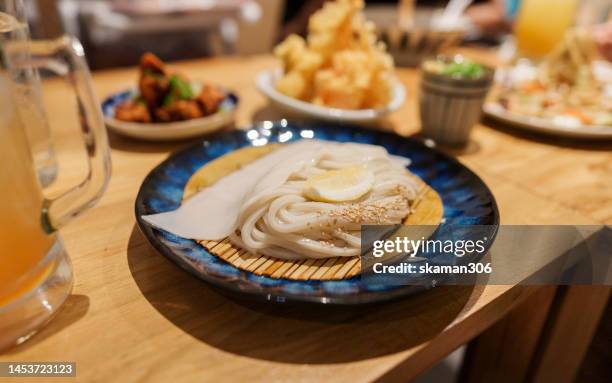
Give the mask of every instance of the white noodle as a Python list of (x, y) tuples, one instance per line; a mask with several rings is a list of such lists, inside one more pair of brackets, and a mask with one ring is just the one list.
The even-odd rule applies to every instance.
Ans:
[[(289, 165), (293, 169), (286, 180), (279, 186), (269, 182), (270, 187), (262, 187), (267, 181), (265, 176), (254, 188), (241, 207), (236, 231), (230, 237), (232, 243), (251, 252), (284, 259), (344, 257), (358, 256), (360, 252), (360, 229), (362, 224), (399, 224), (410, 213), (411, 204), (417, 196), (418, 185), (401, 161), (391, 156), (382, 148), (369, 145), (328, 143), (323, 145), (311, 159), (295, 164), (281, 164), (285, 168)], [(353, 201), (331, 203), (314, 201), (306, 197), (304, 192), (306, 180), (311, 175), (356, 165), (365, 166), (374, 176), (373, 187), (364, 195)], [(268, 174), (275, 173), (274, 167)]]

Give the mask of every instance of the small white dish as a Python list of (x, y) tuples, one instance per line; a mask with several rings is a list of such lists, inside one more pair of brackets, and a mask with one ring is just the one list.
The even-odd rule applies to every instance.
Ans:
[(339, 122), (370, 122), (379, 119), (396, 110), (405, 102), (405, 90), (400, 81), (396, 79), (392, 90), (393, 94), (388, 105), (382, 108), (354, 110), (342, 109), (327, 107), (296, 99), (285, 95), (277, 91), (274, 85), (276, 81), (282, 74), (281, 69), (274, 69), (261, 72), (256, 76), (256, 84), (258, 88), (269, 100), (273, 104), (286, 111), (314, 118)]
[(161, 123), (143, 123), (122, 121), (114, 118), (115, 112), (115, 108), (121, 103), (127, 100), (134, 98), (137, 93), (136, 88), (115, 93), (107, 97), (102, 104), (102, 109), (104, 116), (106, 125), (112, 130), (118, 133), (130, 137), (150, 141), (154, 141), (177, 140), (190, 138), (214, 132), (233, 122), (238, 103), (238, 97), (232, 92), (225, 90), (226, 96), (219, 107), (219, 111), (211, 115), (205, 117), (182, 121)]

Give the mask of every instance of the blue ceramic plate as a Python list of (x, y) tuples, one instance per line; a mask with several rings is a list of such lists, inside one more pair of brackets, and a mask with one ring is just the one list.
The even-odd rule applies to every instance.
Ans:
[[(211, 115), (205, 117), (182, 121), (159, 123), (145, 123), (121, 121), (114, 118), (115, 112), (115, 108), (121, 103), (127, 100), (133, 99), (137, 94), (137, 89), (132, 89), (118, 92), (107, 97), (102, 104), (102, 109), (104, 116), (106, 125), (112, 130), (123, 135), (143, 140), (156, 141), (174, 140), (185, 139), (214, 132), (233, 122), (235, 118), (235, 112), (238, 105), (238, 97), (231, 91), (225, 90), (226, 96), (219, 107), (219, 111)], [(194, 88), (199, 83), (194, 83)]]
[[(399, 286), (375, 284), (359, 277), (336, 281), (298, 281), (260, 276), (239, 269), (213, 255), (193, 240), (179, 237), (168, 232), (154, 228), (142, 220), (140, 216), (174, 210), (179, 207), (185, 185), (193, 174), (206, 163), (242, 147), (312, 138), (342, 142), (354, 142), (381, 145), (392, 154), (408, 157), (413, 161), (409, 169), (434, 188), (441, 197), (444, 205), (444, 225), (489, 225), (489, 238), (494, 239), (499, 222), (499, 215), (495, 200), (487, 186), (471, 171), (454, 159), (413, 139), (401, 137), (392, 133), (370, 130), (354, 126), (343, 126), (320, 123), (294, 123), (283, 120), (279, 122), (264, 122), (242, 131), (220, 132), (196, 145), (174, 154), (151, 171), (142, 184), (137, 197), (135, 207), (136, 219), (140, 228), (146, 237), (157, 250), (181, 267), (202, 280), (232, 292), (274, 302), (313, 302), (329, 304), (362, 304), (388, 300), (420, 291), (432, 286), (426, 284)], [(465, 257), (461, 262), (473, 262), (479, 259)]]

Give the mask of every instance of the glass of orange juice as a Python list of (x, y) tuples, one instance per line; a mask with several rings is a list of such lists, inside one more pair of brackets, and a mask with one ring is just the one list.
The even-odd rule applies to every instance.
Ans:
[[(27, 25), (23, 20), (21, 0), (0, 0), (0, 151), (2, 158), (0, 165), (0, 252), (0, 349), (23, 342), (52, 317), (71, 291), (72, 281), (71, 267), (57, 230), (98, 200), (106, 186), (110, 173), (110, 159), (106, 134), (99, 105), (92, 91), (89, 72), (84, 60), (82, 47), (76, 40), (65, 37), (50, 41), (29, 41)], [(28, 140), (23, 111), (28, 104), (40, 101), (23, 96), (36, 94), (38, 90), (23, 93), (23, 87), (39, 87), (40, 83), (31, 81), (33, 71), (31, 55), (40, 56), (51, 68), (58, 68), (59, 73), (65, 75), (74, 87), (79, 107), (79, 117), (89, 161), (89, 175), (80, 184), (54, 199), (47, 199), (42, 194), (33, 159), (32, 146)]]
[(574, 22), (577, 5), (578, 0), (521, 0), (516, 21), (514, 27), (514, 33), (519, 55), (530, 58), (535, 59), (541, 58), (553, 50), (556, 45), (561, 42), (564, 37), (566, 31)]

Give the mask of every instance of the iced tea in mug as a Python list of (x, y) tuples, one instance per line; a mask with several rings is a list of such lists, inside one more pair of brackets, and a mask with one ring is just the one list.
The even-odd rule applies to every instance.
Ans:
[[(84, 60), (82, 47), (77, 40), (66, 37), (48, 41), (29, 41), (26, 25), (23, 20), (21, 0), (0, 0), (0, 154), (2, 159), (0, 166), (0, 349), (25, 341), (50, 319), (70, 293), (72, 282), (72, 269), (56, 230), (99, 199), (106, 186), (110, 173), (110, 159), (101, 111), (92, 90), (89, 72)], [(45, 199), (40, 187), (32, 158), (32, 145), (26, 133), (24, 112), (31, 103), (39, 102), (27, 97), (40, 91), (23, 92), (24, 86), (40, 86), (31, 81), (32, 77), (24, 75), (32, 69), (30, 55), (44, 57), (40, 62), (47, 63), (50, 70), (60, 68), (59, 73), (66, 76), (74, 88), (78, 104), (78, 118), (81, 124), (90, 172), (85, 180), (55, 199)]]
[(0, 151), (3, 163), (0, 167), (0, 199), (2, 207), (0, 217), (0, 278), (0, 307), (6, 305), (35, 286), (43, 279), (53, 265), (54, 259), (45, 259), (56, 239), (55, 234), (46, 232), (41, 223), (41, 208), (43, 204), (43, 198), (38, 185), (28, 145), (22, 124), (10, 94), (9, 87), (10, 82), (6, 71), (1, 71), (0, 76), (0, 94), (2, 98), (0, 105)]

